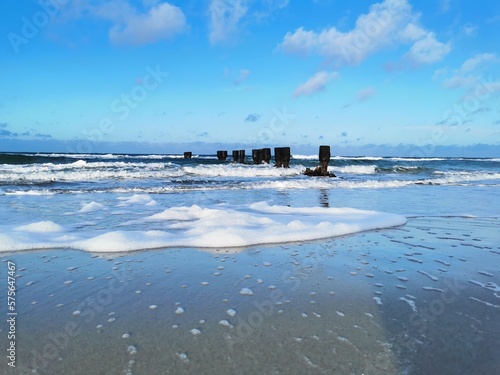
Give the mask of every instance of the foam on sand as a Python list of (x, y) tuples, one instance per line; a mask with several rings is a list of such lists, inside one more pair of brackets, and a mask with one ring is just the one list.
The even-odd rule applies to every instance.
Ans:
[(85, 204), (82, 207), (79, 211), (81, 213), (87, 213), (102, 210), (104, 207), (105, 206), (101, 204), (93, 201), (92, 202)]
[[(125, 230), (104, 232), (92, 227), (81, 228), (60, 225), (53, 222), (30, 223), (12, 228), (5, 225), (1, 227), (0, 251), (6, 251), (57, 248), (70, 248), (93, 252), (121, 252), (156, 248), (179, 247), (214, 248), (237, 248), (261, 244), (271, 244), (322, 239), (376, 229), (398, 226), (406, 223), (406, 218), (399, 215), (348, 208), (270, 206), (265, 201), (248, 205), (230, 206), (225, 204), (208, 207), (193, 206), (168, 208), (158, 213), (131, 221), (129, 215), (124, 215), (120, 228)], [(128, 203), (139, 200), (144, 204), (148, 200), (141, 196), (133, 196)]]
[(38, 222), (28, 224), (16, 227), (15, 230), (20, 232), (43, 233), (47, 233), (60, 232), (64, 229), (61, 226), (51, 221), (42, 221)]

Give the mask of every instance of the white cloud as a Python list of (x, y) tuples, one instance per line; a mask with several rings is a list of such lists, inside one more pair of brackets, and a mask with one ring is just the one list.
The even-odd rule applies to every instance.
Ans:
[(156, 5), (144, 14), (127, 14), (124, 18), (124, 23), (121, 25), (115, 25), (109, 32), (110, 39), (113, 43), (120, 44), (132, 44), (137, 45), (151, 43), (163, 39), (168, 39), (175, 35), (185, 30), (186, 24), (186, 19), (181, 9), (166, 3)]
[(317, 32), (305, 29), (301, 27), (292, 32), (288, 32), (279, 46), (285, 53), (300, 54), (318, 54), (325, 57), (329, 62), (333, 62), (338, 65), (349, 64), (359, 64), (369, 56), (382, 49), (405, 44), (413, 45), (407, 55), (414, 63), (423, 64), (436, 62), (443, 58), (451, 49), (450, 43), (445, 44), (437, 41), (434, 34), (418, 25), (419, 14), (413, 12), (411, 7), (407, 0), (384, 0), (383, 2), (372, 5), (367, 14), (360, 15), (356, 21), (355, 26), (351, 31), (343, 32), (334, 27), (327, 28)]
[(497, 54), (489, 53), (485, 53), (481, 54), (478, 54), (464, 61), (460, 68), (452, 70), (453, 69), (441, 69), (435, 72), (435, 77), (444, 76), (442, 86), (447, 89), (466, 88), (471, 88), (477, 85), (479, 77), (488, 66), (500, 62), (500, 58), (495, 55)]
[(227, 40), (232, 36), (237, 33), (240, 21), (248, 11), (248, 0), (212, 0), (209, 7), (210, 19), (210, 30), (209, 39), (211, 44), (215, 44), (228, 41)]
[(489, 63), (495, 63), (500, 62), (500, 58), (498, 58), (495, 54), (491, 53), (484, 53), (482, 54), (478, 54), (473, 57), (466, 60), (462, 65), (459, 71), (462, 72), (469, 72), (474, 70)]
[(212, 45), (235, 42), (241, 29), (248, 25), (258, 23), (271, 16), (282, 9), (286, 8), (289, 4), (291, 0), (262, 0), (258, 1), (254, 0), (210, 0), (208, 11), (209, 15), (209, 40)]
[(463, 33), (467, 36), (476, 36), (477, 34), (478, 26), (468, 22), (462, 28)]
[(250, 75), (250, 70), (246, 69), (241, 69), (240, 72), (239, 76), (234, 80), (234, 84), (239, 85), (245, 81), (247, 80)]
[(423, 38), (426, 36), (427, 32), (419, 26), (413, 23), (409, 23), (400, 33), (400, 37), (401, 36), (403, 40), (415, 41)]
[(462, 76), (457, 75), (452, 77), (446, 78), (443, 82), (442, 86), (445, 88), (449, 89), (453, 89), (462, 87), (466, 87), (473, 86), (477, 81), (475, 77), (471, 75), (463, 76)]
[(287, 7), (289, 4), (289, 0), (263, 0), (264, 4), (271, 10), (281, 9)]
[(370, 98), (375, 95), (376, 91), (375, 89), (376, 88), (370, 87), (359, 90), (356, 94), (356, 99), (359, 101), (364, 101)]
[(142, 3), (145, 10), (141, 12), (126, 0), (110, 0), (95, 2), (88, 0), (75, 0), (70, 2), (63, 10), (61, 16), (61, 20), (76, 19), (90, 17), (111, 21), (112, 25), (109, 31), (109, 37), (112, 42), (118, 44), (130, 44), (137, 45), (150, 43), (164, 39), (168, 39), (182, 32), (187, 28), (185, 15), (180, 8), (172, 5), (167, 2), (161, 2), (158, 0), (143, 0)]
[(421, 64), (429, 64), (437, 62), (442, 60), (451, 50), (451, 44), (449, 43), (444, 44), (440, 42), (435, 39), (434, 33), (428, 32), (425, 37), (419, 40), (411, 47), (409, 51), (405, 56), (407, 58), (414, 64), (418, 65)]
[(297, 97), (305, 95), (308, 96), (312, 95), (325, 89), (327, 83), (332, 79), (338, 77), (338, 73), (334, 72), (320, 71), (307, 80), (306, 82), (298, 87), (297, 88), (292, 95), (293, 97)]
[(441, 11), (444, 13), (448, 12), (448, 11), (450, 8), (451, 4), (451, 0), (441, 0), (441, 5), (440, 3)]

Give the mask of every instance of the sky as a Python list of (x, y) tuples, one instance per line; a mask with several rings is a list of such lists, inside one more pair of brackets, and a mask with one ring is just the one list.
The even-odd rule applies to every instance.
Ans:
[(431, 157), (440, 152), (496, 156), (500, 154), (500, 2), (463, 0), (358, 0), (168, 0), (3, 0), (0, 15), (0, 151), (109, 152), (179, 152), (183, 150), (212, 153), (219, 149), (289, 146), (298, 151), (315, 153), (319, 145), (326, 144), (344, 154), (382, 154)]

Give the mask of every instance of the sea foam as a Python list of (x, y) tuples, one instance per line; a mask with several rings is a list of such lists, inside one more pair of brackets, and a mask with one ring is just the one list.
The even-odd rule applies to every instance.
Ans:
[[(30, 223), (13, 227), (6, 225), (0, 226), (0, 233), (4, 233), (0, 242), (0, 251), (29, 250), (33, 249), (68, 248), (94, 252), (122, 252), (146, 249), (176, 247), (193, 247), (206, 249), (221, 248), (239, 248), (261, 244), (274, 244), (290, 242), (315, 240), (356, 233), (362, 231), (391, 227), (406, 224), (406, 218), (399, 215), (347, 208), (303, 207), (272, 206), (263, 201), (255, 204), (231, 206), (226, 204), (209, 207), (192, 206), (172, 207), (156, 213), (130, 221), (130, 214), (123, 214), (120, 231), (112, 230), (104, 232), (93, 227), (81, 228), (61, 225), (50, 221)], [(147, 203), (146, 197), (133, 195), (129, 201)], [(91, 212), (76, 212), (75, 215), (89, 215)], [(96, 216), (95, 220), (106, 220)]]

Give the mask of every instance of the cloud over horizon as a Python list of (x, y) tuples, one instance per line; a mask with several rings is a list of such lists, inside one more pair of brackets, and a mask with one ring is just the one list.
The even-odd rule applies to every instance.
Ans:
[(256, 122), (260, 119), (261, 115), (260, 114), (252, 113), (253, 114), (249, 114), (245, 119), (246, 122)]
[(435, 33), (425, 29), (419, 25), (419, 14), (414, 12), (407, 0), (386, 0), (382, 2), (371, 5), (368, 13), (359, 16), (352, 31), (343, 32), (334, 27), (326, 28), (318, 32), (299, 27), (293, 32), (287, 32), (278, 47), (286, 53), (302, 55), (314, 54), (324, 57), (326, 61), (337, 66), (348, 65), (358, 65), (371, 55), (383, 49), (403, 45), (411, 45), (410, 49), (403, 57), (412, 65), (429, 64), (442, 60), (451, 50), (451, 44), (439, 42), (436, 38)]
[(302, 96), (310, 96), (314, 94), (325, 90), (327, 83), (331, 80), (338, 77), (338, 72), (319, 71), (311, 77), (304, 83), (298, 86), (291, 96), (296, 98)]
[(375, 88), (371, 87), (367, 87), (358, 91), (356, 94), (356, 98), (359, 102), (367, 100), (373, 96), (374, 96), (376, 92)]
[(492, 65), (500, 63), (500, 59), (495, 53), (480, 53), (482, 54), (477, 54), (470, 58), (464, 61), (460, 68), (456, 69), (443, 68), (436, 71), (433, 78), (437, 78), (441, 76), (445, 76), (442, 85), (445, 89), (471, 88), (479, 83), (479, 76), (483, 74), (486, 68)]

